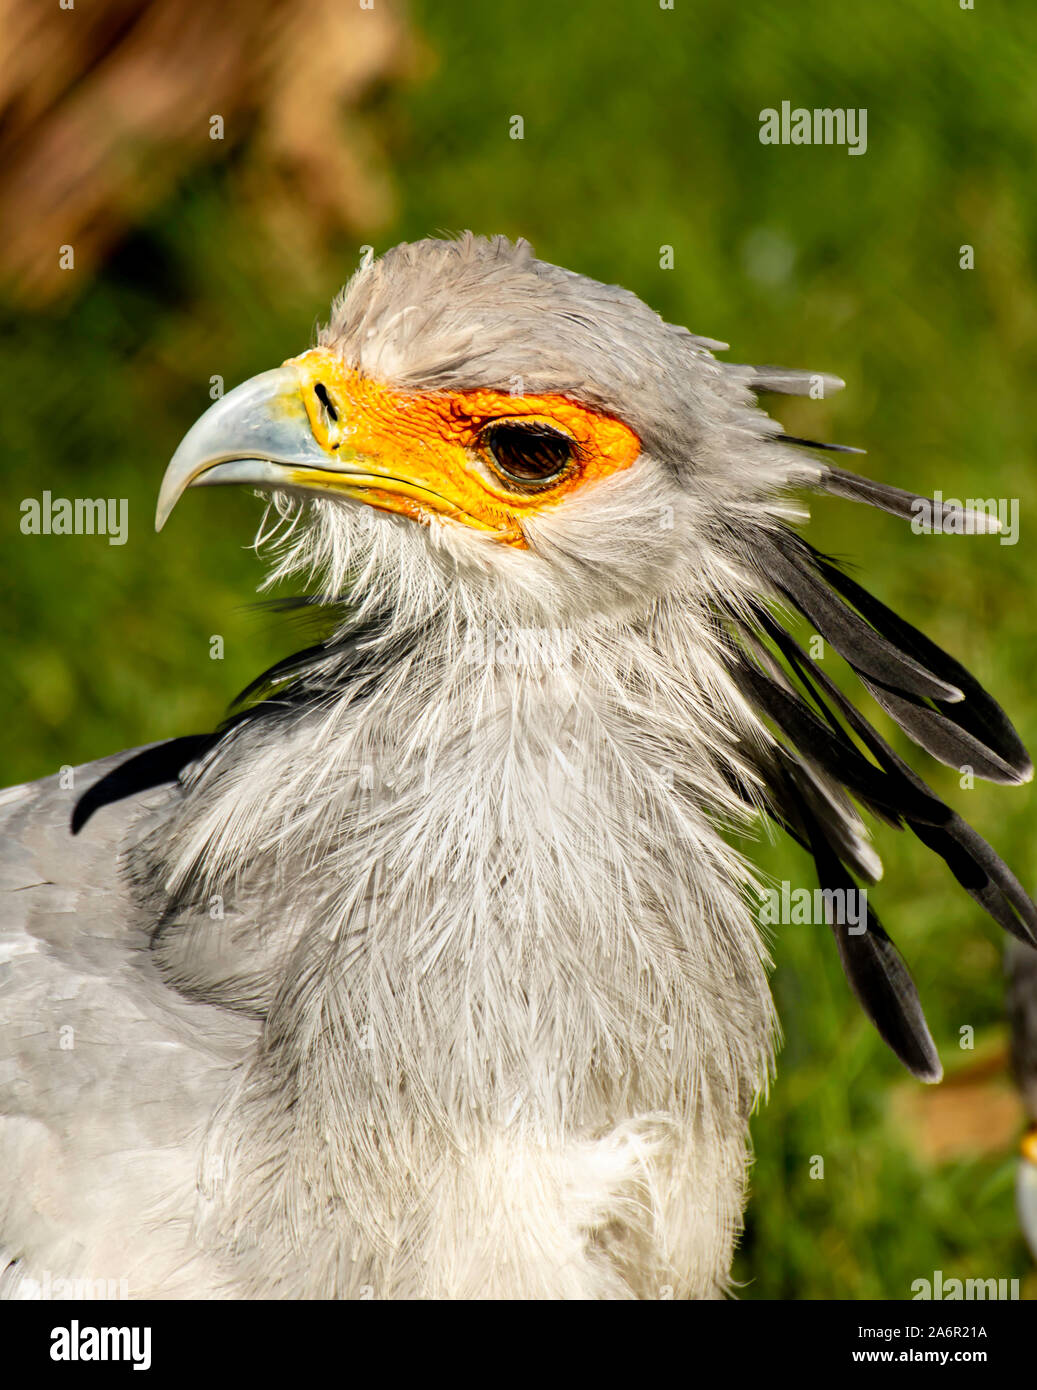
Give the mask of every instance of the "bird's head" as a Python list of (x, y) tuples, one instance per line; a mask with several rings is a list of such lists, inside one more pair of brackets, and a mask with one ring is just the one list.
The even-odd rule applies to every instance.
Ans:
[(720, 365), (710, 349), (725, 346), (666, 323), (632, 294), (536, 260), (527, 242), (467, 237), (401, 246), (358, 271), (338, 299), (315, 347), (231, 390), (198, 421), (182, 442), (165, 475), (158, 506), (158, 527), (189, 486), (240, 483), (274, 493), (280, 510), (295, 521), (282, 570), (310, 570), (335, 596), (358, 581), (386, 588), (380, 599), (434, 604), (449, 585), (517, 602), (547, 623), (581, 613), (610, 614), (657, 597), (675, 578), (716, 564), (713, 542), (741, 508), (758, 516), (796, 473), (810, 474), (810, 461), (772, 443), (776, 426), (753, 405), (751, 369)]

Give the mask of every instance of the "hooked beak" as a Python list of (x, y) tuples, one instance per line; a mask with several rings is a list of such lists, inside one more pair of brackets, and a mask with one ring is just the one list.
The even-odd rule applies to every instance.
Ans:
[(493, 529), (489, 522), (466, 513), (439, 472), (429, 468), (421, 469), (375, 434), (343, 378), (342, 366), (324, 349), (315, 349), (246, 381), (222, 397), (193, 425), (175, 452), (162, 481), (156, 511), (156, 531), (161, 529), (179, 498), (190, 487), (238, 484), (269, 491), (352, 498), (378, 508), (420, 518), (433, 514), (457, 516), (480, 529)]
[(249, 379), (222, 397), (192, 426), (173, 455), (162, 481), (156, 509), (156, 530), (161, 530), (177, 501), (190, 486), (244, 484), (265, 489), (292, 489), (294, 475), (301, 469), (327, 469), (332, 461), (313, 435), (302, 393), (303, 385), (298, 368), (292, 362)]

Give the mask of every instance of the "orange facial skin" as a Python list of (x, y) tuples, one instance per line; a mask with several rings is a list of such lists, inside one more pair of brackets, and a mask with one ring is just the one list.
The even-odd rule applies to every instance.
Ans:
[[(502, 543), (527, 549), (521, 522), (556, 505), (579, 488), (633, 465), (641, 450), (639, 437), (617, 418), (597, 413), (561, 395), (517, 396), (490, 390), (414, 393), (388, 388), (344, 366), (337, 354), (318, 347), (284, 364), (296, 367), (311, 431), (329, 456), (329, 471), (299, 473), (298, 482), (350, 495), (382, 509), (400, 513), (427, 524), (433, 515), (446, 516), (491, 534)], [(572, 460), (561, 477), (544, 485), (525, 486), (500, 475), (481, 435), (491, 421), (518, 420), (550, 425), (573, 440)], [(320, 384), (338, 418), (333, 420), (315, 388)], [(335, 472), (332, 460), (339, 461), (349, 472)]]

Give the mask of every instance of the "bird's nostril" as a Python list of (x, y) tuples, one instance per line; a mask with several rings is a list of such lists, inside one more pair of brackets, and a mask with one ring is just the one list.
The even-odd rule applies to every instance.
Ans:
[(338, 417), (338, 413), (331, 401), (326, 388), (322, 383), (317, 383), (314, 389), (317, 397), (333, 422), (337, 422)]

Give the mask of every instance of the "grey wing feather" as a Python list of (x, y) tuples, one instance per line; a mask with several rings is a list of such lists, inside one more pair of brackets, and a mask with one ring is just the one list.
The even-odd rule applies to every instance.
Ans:
[(161, 980), (148, 949), (148, 927), (120, 872), (120, 854), (133, 827), (177, 788), (152, 789), (99, 809), (76, 837), (69, 831), (72, 808), (84, 789), (128, 756), (123, 754), (75, 770), (70, 788), (57, 777), (0, 792), (0, 1174), (0, 1294), (23, 1296), (42, 1281), (60, 1279), (114, 1280), (130, 1296), (145, 1296), (154, 1288), (216, 1289), (217, 1272), (199, 1267), (204, 1262), (190, 1239), (201, 1134), (259, 1025), (220, 1008), (187, 1000)]

